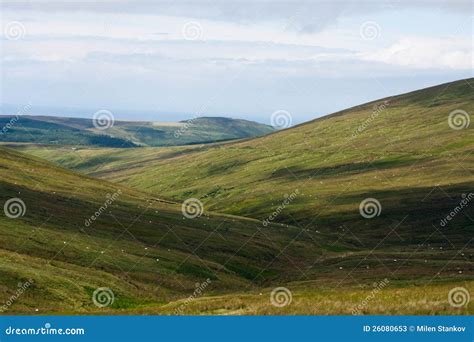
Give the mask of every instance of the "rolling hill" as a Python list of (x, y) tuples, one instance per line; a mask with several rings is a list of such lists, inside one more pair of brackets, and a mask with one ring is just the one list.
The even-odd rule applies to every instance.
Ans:
[[(299, 190), (299, 194), (274, 218), (275, 222), (295, 225), (316, 230), (331, 231), (344, 225), (364, 236), (368, 230), (376, 242), (385, 235), (384, 230), (372, 228), (397, 225), (397, 234), (415, 243), (421, 243), (433, 233), (433, 226), (440, 230), (441, 219), (457, 206), (464, 196), (472, 191), (474, 184), (474, 136), (471, 126), (460, 129), (451, 129), (449, 116), (451, 112), (463, 111), (468, 115), (474, 111), (473, 78), (450, 83), (372, 102), (259, 138), (244, 141), (198, 147), (183, 147), (156, 150), (152, 148), (127, 150), (87, 149), (74, 151), (29, 147), (23, 149), (77, 171), (180, 201), (190, 197), (200, 198), (207, 209), (265, 220), (284, 202), (286, 196)], [(457, 241), (464, 241), (466, 236), (472, 236), (474, 224), (472, 220), (473, 206), (468, 206), (443, 230), (443, 234)], [(382, 215), (370, 221), (361, 219), (358, 206), (365, 198), (375, 198), (381, 205)], [(395, 243), (399, 238), (394, 235), (387, 239)]]
[(113, 147), (121, 148), (139, 146), (167, 146), (193, 144), (198, 144), (260, 136), (274, 131), (272, 127), (254, 122), (243, 120), (218, 117), (203, 117), (172, 123), (119, 121), (98, 123), (94, 126), (94, 121), (90, 119), (69, 118), (46, 116), (32, 116), (22, 115), (17, 117), (10, 115), (1, 115), (0, 120), (0, 127), (6, 127), (7, 129), (0, 131), (0, 142), (47, 144), (60, 146), (69, 145), (73, 147), (82, 146), (90, 146)]
[[(0, 293), (1, 312), (9, 314), (104, 314), (325, 314), (369, 313), (421, 313), (467, 314), (473, 311), (468, 307), (452, 309), (446, 298), (446, 292), (461, 281), (466, 288), (474, 289), (469, 273), (457, 274), (452, 268), (468, 270), (472, 262), (449, 247), (441, 253), (423, 249), (414, 253), (404, 250), (389, 249), (368, 251), (360, 246), (349, 236), (322, 233), (289, 225), (263, 224), (256, 220), (207, 212), (196, 218), (185, 217), (178, 204), (150, 196), (122, 186), (76, 174), (35, 158), (4, 148), (0, 148), (0, 203), (4, 204), (4, 212), (0, 217), (0, 281), (2, 289)], [(295, 305), (280, 307), (272, 305), (271, 299), (276, 285), (290, 287)], [(365, 299), (377, 288), (389, 281), (391, 286), (373, 301), (377, 305), (361, 306)], [(399, 257), (400, 263), (388, 277), (386, 262)], [(449, 259), (452, 266), (439, 272), (439, 279), (432, 279), (431, 274), (442, 266)], [(96, 291), (102, 291), (102, 297), (95, 297)]]
[[(259, 138), (207, 145), (161, 148), (145, 147), (128, 149), (16, 145), (17, 151), (0, 147), (1, 203), (18, 196), (26, 203), (27, 213), (21, 218), (0, 217), (3, 260), (0, 264), (0, 275), (10, 291), (3, 295), (5, 300), (17, 283), (34, 276), (36, 286), (13, 309), (26, 313), (40, 306), (43, 311), (100, 312), (90, 301), (92, 291), (101, 286), (113, 288), (118, 297), (110, 312), (174, 314), (178, 307), (191, 314), (350, 314), (387, 278), (388, 285), (361, 312), (376, 314), (472, 314), (472, 304), (457, 308), (448, 305), (448, 292), (458, 286), (474, 291), (474, 208), (472, 204), (474, 184), (474, 135), (467, 121), (474, 110), (473, 79), (467, 79), (384, 99), (359, 106)], [(292, 291), (294, 304), (281, 308), (270, 305), (269, 296), (273, 289), (283, 285)], [(204, 204), (205, 214), (197, 219), (184, 218), (179, 203), (193, 198)], [(84, 220), (97, 211), (108, 197), (120, 190), (123, 194), (89, 227), (84, 227)], [(188, 300), (198, 283), (211, 279), (211, 285), (202, 296)], [(44, 158), (74, 171), (68, 171), (37, 158)]]
[[(1, 246), (0, 277), (3, 290), (0, 295), (0, 302), (6, 303), (14, 296), (19, 283), (32, 282), (31, 288), (8, 312), (85, 312), (96, 309), (91, 300), (92, 291), (102, 286), (113, 289), (117, 300), (111, 309), (127, 309), (150, 305), (159, 306), (174, 299), (185, 298), (194, 291), (196, 283), (210, 281), (209, 293), (223, 293), (247, 287), (251, 289), (266, 283), (291, 278), (296, 270), (288, 266), (289, 261), (300, 265), (309, 264), (308, 256), (332, 252), (323, 246), (328, 237), (318, 236), (320, 244), (316, 245), (307, 236), (303, 238), (296, 227), (260, 227), (260, 221), (206, 212), (194, 219), (184, 216), (180, 204), (164, 201), (118, 185), (75, 174), (52, 165), (42, 160), (30, 157), (8, 149), (0, 148), (0, 201), (5, 208), (0, 216)], [(280, 256), (280, 250), (293, 240), (299, 248)], [(7, 204), (14, 198), (13, 204)]]

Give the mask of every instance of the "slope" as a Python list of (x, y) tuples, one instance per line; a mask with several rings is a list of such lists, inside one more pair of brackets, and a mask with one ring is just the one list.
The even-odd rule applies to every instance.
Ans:
[[(472, 126), (456, 127), (457, 121), (449, 120), (450, 113), (468, 115), (473, 111), (472, 79), (456, 82), (370, 103), (261, 138), (244, 141), (191, 147), (119, 149), (79, 149), (26, 146), (23, 151), (37, 154), (82, 172), (146, 191), (148, 195), (127, 189), (134, 199), (118, 200), (112, 214), (121, 213), (121, 218), (132, 223), (137, 216), (134, 208), (154, 197), (182, 200), (194, 197), (203, 202), (205, 209), (248, 215), (256, 220), (213, 214), (192, 220), (183, 219), (178, 206), (160, 201), (141, 219), (128, 230), (143, 244), (114, 247), (112, 258), (107, 259), (107, 251), (97, 248), (95, 252), (105, 262), (98, 268), (79, 269), (80, 278), (70, 272), (88, 253), (79, 252), (65, 256), (61, 271), (69, 273), (55, 282), (55, 294), (64, 291), (64, 284), (79, 283), (71, 292), (75, 300), (64, 307), (72, 311), (91, 310), (90, 292), (99, 285), (113, 287), (118, 294), (114, 309), (135, 313), (173, 313), (185, 304), (187, 313), (277, 313), (348, 313), (371, 294), (374, 286), (387, 277), (390, 285), (363, 312), (381, 313), (472, 313), (472, 305), (457, 309), (449, 305), (447, 298), (451, 288), (463, 286), (472, 291), (474, 268), (472, 188), (473, 144)], [(93, 201), (96, 188), (118, 189), (122, 186), (94, 180), (57, 169), (57, 173), (40, 180), (58, 195), (65, 179), (69, 179), (67, 195), (77, 188), (84, 201), (70, 207), (61, 199), (52, 212), (67, 211), (51, 229), (83, 226), (84, 213), (93, 212), (103, 203), (104, 193)], [(270, 305), (268, 298), (273, 286), (284, 285), (293, 291), (295, 304), (280, 310)], [(33, 160), (5, 149), (15, 157), (0, 166), (2, 172), (18, 159), (27, 160), (16, 169), (9, 168), (10, 186), (25, 183), (29, 178), (18, 178)], [(133, 265), (142, 259), (148, 262), (145, 267), (125, 276), (115, 269), (122, 251), (132, 250)], [(19, 256), (8, 273), (10, 286), (17, 284), (16, 269), (37, 264), (30, 256), (43, 250), (35, 246)], [(189, 304), (183, 299), (191, 294), (195, 283), (212, 276), (207, 267), (217, 273), (205, 295)], [(111, 215), (103, 215), (92, 240), (99, 241), (105, 231), (116, 237), (121, 231), (110, 219)], [(368, 205), (361, 216), (360, 204), (372, 197), (380, 204), (373, 215)], [(39, 203), (56, 203), (55, 198), (34, 193), (30, 199)], [(2, 242), (2, 246), (12, 246), (28, 239), (15, 230), (16, 240)], [(66, 242), (51, 235), (37, 245), (46, 247), (53, 241)], [(174, 237), (175, 241), (153, 246), (163, 235)], [(44, 209), (40, 219), (27, 226), (31, 229), (48, 218)], [(26, 307), (32, 307), (38, 299), (25, 297)], [(192, 266), (183, 268), (175, 259), (191, 262)], [(162, 269), (158, 266), (163, 259), (173, 264)], [(42, 258), (36, 269), (48, 271)], [(12, 224), (6, 230), (5, 236), (17, 226)], [(82, 187), (79, 178), (91, 183)], [(76, 216), (81, 217), (80, 223), (72, 224)], [(48, 170), (56, 168), (42, 162)], [(75, 249), (83, 252), (87, 244)], [(93, 271), (101, 274), (81, 276)], [(154, 254), (150, 259), (146, 253), (152, 250)], [(12, 262), (4, 262), (2, 270)]]
[[(172, 300), (190, 296), (195, 289), (195, 284), (210, 281), (207, 294), (228, 292), (236, 289), (249, 288), (293, 277), (296, 269), (287, 265), (292, 262), (302, 267), (309, 262), (308, 256), (321, 255), (327, 251), (323, 246), (327, 238), (322, 235), (308, 234), (300, 237), (298, 228), (273, 225), (265, 228), (253, 220), (204, 212), (202, 216), (193, 218), (184, 215), (180, 205), (148, 196), (115, 184), (78, 175), (45, 162), (5, 148), (0, 148), (0, 202), (4, 208), (0, 220), (0, 281), (3, 290), (0, 294), (0, 303), (8, 303), (7, 312), (41, 313), (48, 312), (86, 312), (98, 310), (90, 298), (95, 289), (105, 287), (113, 290), (116, 300), (111, 308), (117, 310), (162, 305)], [(281, 255), (281, 250), (291, 241), (299, 248)], [(30, 284), (27, 291), (17, 299), (18, 284)], [(318, 239), (317, 245), (311, 238)]]
[[(450, 83), (380, 100), (356, 107), (289, 129), (259, 138), (245, 141), (191, 148), (153, 149), (134, 149), (122, 152), (111, 150), (85, 150), (74, 152), (29, 149), (29, 151), (83, 172), (149, 192), (178, 200), (194, 197), (199, 198), (207, 209), (264, 220), (270, 217), (276, 222), (296, 225), (313, 230), (330, 231), (347, 227), (366, 245), (377, 245), (379, 241), (400, 244), (421, 244), (428, 238), (447, 244), (465, 241), (466, 236), (473, 236), (473, 205), (467, 206), (445, 227), (442, 220), (471, 193), (474, 185), (474, 136), (472, 126), (456, 127), (457, 123), (467, 122), (474, 108), (473, 78)], [(361, 216), (359, 206), (366, 198), (375, 198), (379, 204), (380, 215), (368, 220)], [(387, 227), (397, 227), (397, 231), (386, 238)], [(97, 163), (97, 157), (105, 155), (109, 158), (106, 163)], [(296, 192), (289, 204), (285, 199)], [(284, 210), (279, 210), (284, 202)]]

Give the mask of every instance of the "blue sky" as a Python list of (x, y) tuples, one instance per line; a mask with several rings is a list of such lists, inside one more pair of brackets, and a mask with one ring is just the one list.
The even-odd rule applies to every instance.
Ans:
[(367, 101), (461, 78), (472, 77), (473, 14), (471, 1), (171, 1), (73, 1), (56, 2), (34, 0), (29, 2), (3, 1), (1, 14), (1, 102), (10, 111), (31, 104), (31, 114), (48, 114), (89, 117), (100, 108), (110, 110), (120, 119), (167, 121), (180, 120), (197, 116), (227, 116), (269, 123), (273, 111), (284, 110), (290, 113), (295, 124)]

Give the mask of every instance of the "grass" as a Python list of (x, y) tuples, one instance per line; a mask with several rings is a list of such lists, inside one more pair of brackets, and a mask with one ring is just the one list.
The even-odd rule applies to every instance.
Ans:
[[(147, 148), (121, 150), (99, 149), (83, 149), (75, 151), (47, 147), (25, 146), (22, 150), (42, 157), (74, 170), (176, 201), (182, 201), (190, 197), (199, 198), (209, 210), (264, 220), (276, 210), (289, 194), (299, 190), (299, 194), (277, 215), (276, 222), (294, 225), (307, 229), (331, 232), (343, 226), (375, 246), (383, 232), (372, 227), (388, 227), (399, 224), (397, 232), (402, 238), (420, 242), (439, 225), (441, 219), (460, 203), (463, 194), (468, 193), (474, 183), (474, 158), (472, 126), (462, 130), (452, 130), (448, 124), (449, 112), (459, 109), (474, 113), (473, 79), (451, 83), (369, 103), (256, 139), (197, 147), (177, 147), (162, 149)], [(472, 210), (471, 206), (459, 214), (443, 233), (450, 239), (462, 241), (464, 235), (473, 233)], [(359, 215), (359, 202), (368, 197), (375, 197), (382, 205), (382, 215), (369, 222)], [(395, 236), (387, 237), (392, 244), (400, 240)], [(369, 124), (365, 124), (374, 113), (378, 114)], [(359, 133), (358, 127), (366, 127)]]
[[(148, 147), (124, 149), (12, 144), (18, 151), (0, 147), (0, 203), (18, 196), (27, 204), (27, 215), (15, 220), (0, 216), (0, 278), (6, 289), (0, 296), (4, 303), (14, 292), (17, 283), (33, 277), (35, 285), (8, 309), (12, 313), (36, 312), (173, 314), (195, 290), (195, 284), (210, 279), (211, 283), (202, 295), (185, 305), (184, 314), (348, 314), (371, 293), (373, 283), (388, 278), (390, 283), (362, 309), (364, 314), (472, 314), (472, 303), (458, 310), (446, 303), (449, 290), (462, 285), (472, 293), (474, 277), (472, 266), (474, 221), (474, 206), (466, 206), (444, 227), (440, 223), (474, 187), (474, 136), (470, 127), (458, 131), (448, 126), (448, 114), (457, 108), (474, 113), (474, 92), (468, 79), (362, 105), (299, 126), (254, 139), (214, 144), (160, 148)], [(114, 290), (117, 300), (111, 308), (99, 309), (91, 303), (91, 291), (103, 285)], [(286, 286), (293, 292), (293, 303), (283, 308), (269, 306), (269, 292), (277, 286)], [(188, 219), (181, 214), (180, 202), (191, 197), (199, 198), (204, 204), (205, 212), (200, 218)], [(359, 214), (359, 203), (370, 196), (381, 203), (380, 215), (368, 220)], [(87, 229), (83, 222), (101, 207), (109, 194), (119, 191), (123, 194)], [(55, 166), (39, 158), (47, 159), (60, 166)]]
[[(286, 284), (292, 295), (292, 302), (282, 307), (273, 306), (270, 299), (273, 288), (263, 289), (257, 292), (243, 293), (212, 297), (199, 297), (190, 301), (182, 300), (170, 303), (158, 308), (144, 307), (130, 313), (151, 314), (173, 314), (177, 312), (186, 315), (354, 315), (401, 315), (405, 314), (424, 315), (440, 314), (445, 315), (466, 315), (474, 312), (472, 304), (457, 308), (450, 305), (448, 299), (448, 293), (453, 288), (453, 284), (439, 283), (420, 286), (412, 285), (389, 284), (383, 287), (378, 287), (378, 283), (369, 283), (358, 286), (346, 286), (335, 289), (328, 286), (323, 287), (317, 284), (309, 282), (310, 283)], [(460, 283), (472, 293), (474, 289), (474, 282)]]
[[(322, 253), (326, 250), (311, 243), (307, 237), (299, 237), (297, 227), (287, 227), (283, 230), (278, 226), (263, 227), (259, 221), (207, 212), (199, 218), (189, 220), (183, 216), (179, 204), (167, 203), (140, 192), (118, 185), (76, 174), (45, 162), (5, 148), (0, 148), (2, 155), (0, 162), (1, 189), (0, 202), (5, 204), (8, 199), (18, 197), (26, 204), (25, 216), (15, 219), (0, 215), (0, 279), (6, 288), (0, 295), (0, 302), (6, 303), (16, 292), (18, 283), (33, 279), (33, 284), (26, 294), (12, 304), (8, 312), (88, 312), (95, 309), (90, 297), (90, 291), (99, 287), (110, 287), (123, 301), (116, 302), (115, 310), (121, 310), (149, 303), (159, 304), (187, 296), (194, 288), (194, 284), (209, 278), (213, 281), (212, 290), (219, 293), (233, 291), (245, 287), (252, 288), (270, 279), (254, 277), (258, 272), (276, 278), (290, 277), (295, 271), (288, 267), (288, 256), (305, 263), (308, 256)], [(85, 220), (99, 210), (109, 196), (120, 191), (120, 196), (89, 226), (84, 225)], [(291, 240), (297, 242), (301, 249), (279, 257), (279, 251)]]

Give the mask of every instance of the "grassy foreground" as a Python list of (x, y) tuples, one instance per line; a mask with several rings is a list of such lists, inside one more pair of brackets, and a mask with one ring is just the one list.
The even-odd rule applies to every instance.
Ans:
[[(264, 289), (256, 293), (234, 294), (225, 296), (200, 298), (190, 301), (183, 300), (171, 303), (159, 308), (143, 308), (136, 311), (137, 313), (182, 314), (200, 315), (204, 314), (213, 315), (366, 315), (402, 315), (406, 314), (419, 315), (465, 315), (474, 313), (474, 308), (472, 304), (456, 308), (449, 304), (448, 295), (454, 284), (433, 284), (425, 285), (389, 284), (382, 289), (377, 289), (377, 283), (356, 287), (340, 287), (333, 289), (327, 284), (323, 287), (310, 283), (290, 284), (286, 285), (292, 294), (292, 300), (286, 305), (279, 307), (272, 304), (272, 289)], [(457, 284), (455, 286), (464, 286), (471, 294), (474, 290), (474, 281)]]
[[(302, 260), (313, 253), (319, 255), (326, 250), (302, 239), (295, 228), (289, 227), (284, 230), (273, 227), (260, 227), (260, 223), (250, 219), (207, 213), (194, 219), (184, 218), (180, 205), (163, 201), (118, 185), (78, 175), (45, 162), (1, 147), (2, 157), (0, 161), (0, 202), (5, 205), (11, 198), (23, 201), (20, 217), (11, 218), (6, 208), (0, 217), (0, 278), (3, 289), (0, 293), (0, 302), (6, 303), (17, 294), (20, 285), (32, 280), (32, 284), (24, 294), (7, 307), (11, 312), (60, 312), (67, 310), (86, 312), (94, 308), (91, 298), (92, 292), (99, 287), (110, 287), (117, 297), (115, 308), (127, 308), (150, 302), (162, 303), (185, 296), (194, 289), (194, 284), (212, 278), (212, 290), (220, 292), (255, 286), (260, 282), (279, 277), (291, 277), (292, 270), (287, 267), (288, 261), (278, 254), (289, 240), (295, 240), (302, 250), (287, 253), (286, 257)], [(96, 219), (86, 224), (87, 219), (99, 212)], [(103, 210), (106, 202), (112, 198), (112, 202)], [(10, 208), (11, 215), (17, 213)]]
[[(0, 276), (2, 287), (0, 303), (9, 304), (1, 310), (6, 314), (45, 314), (49, 313), (104, 314), (154, 313), (159, 314), (270, 314), (341, 313), (346, 312), (368, 295), (373, 284), (389, 279), (390, 283), (372, 301), (379, 304), (363, 309), (373, 313), (385, 306), (392, 313), (447, 313), (445, 299), (450, 289), (459, 286), (472, 287), (472, 249), (468, 246), (460, 250), (454, 246), (435, 247), (431, 245), (380, 248), (372, 250), (358, 246), (351, 236), (337, 232), (326, 234), (287, 225), (272, 224), (265, 226), (255, 220), (206, 212), (200, 218), (188, 219), (183, 216), (179, 206), (115, 184), (78, 175), (8, 149), (0, 148), (1, 202), (20, 197), (25, 203), (24, 215), (15, 219), (2, 215), (0, 219)], [(279, 286), (289, 287), (295, 301), (287, 307), (277, 308), (268, 304), (268, 292)], [(111, 288), (115, 299), (108, 307), (98, 308), (92, 300), (94, 291), (101, 287)], [(120, 196), (89, 227), (83, 223), (113, 194), (120, 191)], [(397, 294), (427, 302), (424, 307), (392, 303)], [(27, 283), (31, 283), (21, 296), (17, 296), (19, 288)], [(207, 286), (196, 296), (196, 287), (208, 282)], [(465, 308), (451, 312), (466, 313)], [(190, 296), (196, 299), (186, 304)]]

